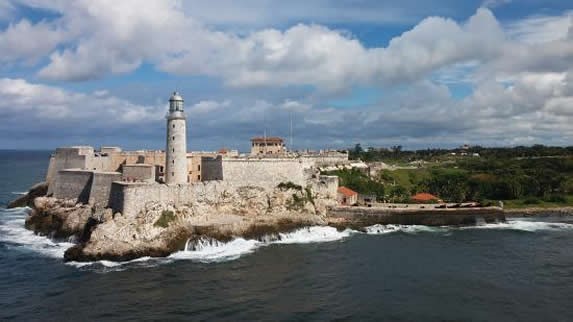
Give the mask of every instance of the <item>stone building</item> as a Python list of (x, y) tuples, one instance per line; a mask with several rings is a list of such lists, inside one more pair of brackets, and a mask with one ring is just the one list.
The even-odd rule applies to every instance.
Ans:
[(253, 138), (253, 147), (249, 156), (240, 155), (237, 150), (222, 150), (218, 152), (186, 152), (186, 118), (183, 106), (183, 98), (176, 92), (169, 98), (169, 111), (166, 118), (166, 151), (150, 150), (124, 151), (119, 147), (103, 147), (98, 151), (89, 146), (77, 146), (58, 148), (51, 157), (46, 178), (48, 185), (48, 194), (61, 199), (75, 199), (83, 203), (88, 203), (101, 207), (108, 207), (118, 212), (133, 214), (138, 212), (149, 202), (168, 202), (178, 205), (188, 203), (201, 198), (208, 198), (213, 194), (248, 186), (268, 190), (276, 189), (280, 183), (289, 182), (306, 187), (310, 186), (318, 193), (336, 199), (338, 184), (338, 177), (320, 175), (319, 166), (348, 163), (348, 154), (335, 152), (296, 154), (287, 154), (283, 140), (277, 137)]
[(339, 204), (344, 205), (351, 206), (357, 204), (358, 200), (358, 193), (354, 191), (349, 188), (342, 186), (337, 188), (337, 197)]
[(286, 152), (286, 148), (284, 144), (284, 140), (279, 137), (255, 137), (251, 139), (251, 155), (254, 156), (276, 155), (285, 154)]

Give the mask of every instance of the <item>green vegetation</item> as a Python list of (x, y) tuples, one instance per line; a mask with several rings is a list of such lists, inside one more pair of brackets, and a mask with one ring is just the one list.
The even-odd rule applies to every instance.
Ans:
[(294, 190), (296, 192), (292, 194), (292, 198), (288, 201), (287, 208), (290, 210), (301, 210), (305, 207), (307, 203), (311, 203), (315, 207), (315, 196), (312, 192), (311, 186), (308, 186), (303, 189), (303, 187), (294, 183), (289, 181), (290, 182), (282, 182), (277, 186), (281, 191)]
[(290, 182), (282, 182), (277, 185), (277, 189), (278, 187), (281, 191), (292, 190), (302, 191), (302, 186), (292, 183), (294, 182), (288, 181)]
[(163, 210), (165, 211), (162, 211), (161, 215), (158, 219), (154, 224), (154, 226), (159, 227), (166, 228), (168, 227), (170, 222), (174, 221), (176, 217), (173, 211)]
[(531, 147), (497, 148), (469, 147), (449, 150), (445, 149), (432, 149), (412, 151), (405, 151), (399, 146), (395, 146), (390, 149), (378, 149), (370, 148), (364, 149), (358, 144), (350, 153), (351, 158), (374, 162), (380, 161), (397, 166), (408, 167), (394, 170), (381, 170), (373, 178), (354, 170), (335, 171), (330, 174), (339, 175), (341, 184), (363, 194), (374, 194), (381, 200), (392, 202), (401, 202), (407, 200), (412, 195), (419, 192), (429, 192), (449, 202), (480, 201), (486, 203), (503, 200), (505, 205), (510, 208), (529, 207), (549, 207), (573, 205), (573, 147), (549, 147), (537, 145)]
[(339, 186), (345, 186), (359, 193), (367, 195), (371, 195), (375, 196), (379, 200), (384, 200), (384, 184), (376, 180), (371, 178), (367, 175), (360, 171), (355, 169), (350, 170), (340, 170), (328, 172), (326, 173), (330, 175), (335, 175), (339, 177)]

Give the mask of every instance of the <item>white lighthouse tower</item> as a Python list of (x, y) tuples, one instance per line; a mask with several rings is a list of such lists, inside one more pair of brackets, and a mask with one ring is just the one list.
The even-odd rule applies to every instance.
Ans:
[(166, 155), (165, 178), (165, 182), (168, 184), (180, 184), (188, 182), (187, 177), (188, 172), (187, 168), (186, 119), (183, 107), (184, 99), (175, 91), (169, 100), (169, 111), (167, 117), (167, 136)]

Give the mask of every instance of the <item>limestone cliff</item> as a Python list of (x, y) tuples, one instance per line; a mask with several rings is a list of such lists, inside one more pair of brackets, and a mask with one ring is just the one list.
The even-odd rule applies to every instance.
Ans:
[(314, 192), (309, 188), (285, 185), (270, 191), (254, 186), (243, 186), (232, 191), (226, 190), (214, 197), (201, 200), (177, 207), (168, 202), (149, 202), (137, 213), (129, 216), (119, 213), (112, 214), (111, 209), (99, 208), (79, 203), (74, 200), (64, 200), (47, 197), (35, 198), (30, 216), (26, 219), (26, 226), (36, 232), (57, 238), (74, 239), (79, 243), (65, 253), (65, 260), (87, 261), (103, 259), (116, 260), (127, 260), (143, 256), (166, 256), (183, 248), (187, 240), (206, 237), (222, 240), (228, 240), (236, 237), (257, 238), (295, 229), (304, 226), (324, 224), (327, 207), (335, 204), (335, 200)]

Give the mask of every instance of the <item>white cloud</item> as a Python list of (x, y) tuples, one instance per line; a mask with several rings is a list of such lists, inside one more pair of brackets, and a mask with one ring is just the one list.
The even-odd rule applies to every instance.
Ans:
[(512, 2), (512, 0), (484, 0), (482, 4), (482, 7), (489, 8), (494, 8), (508, 4)]
[(162, 106), (141, 106), (122, 99), (97, 92), (93, 94), (86, 94), (67, 91), (56, 87), (30, 83), (22, 79), (1, 78), (0, 83), (0, 113), (4, 114), (9, 113), (9, 117), (41, 120), (51, 122), (55, 125), (72, 124), (79, 127), (95, 127), (99, 128), (125, 126), (132, 124), (139, 124), (162, 120), (166, 110), (166, 104)]
[[(573, 138), (573, 129), (570, 125), (573, 91), (573, 24), (570, 13), (552, 17), (532, 17), (502, 26), (489, 9), (480, 9), (465, 22), (439, 17), (428, 17), (404, 33), (393, 38), (386, 47), (368, 47), (348, 32), (316, 24), (298, 24), (283, 30), (268, 28), (242, 33), (212, 27), (214, 17), (206, 18), (207, 24), (200, 23), (187, 4), (177, 1), (73, 1), (47, 2), (32, 0), (23, 0), (28, 5), (54, 10), (61, 16), (33, 24), (25, 20), (13, 23), (0, 33), (0, 62), (6, 65), (22, 62), (30, 63), (49, 58), (37, 74), (44, 79), (70, 81), (87, 80), (133, 71), (146, 62), (161, 70), (178, 75), (207, 75), (221, 80), (233, 89), (225, 88), (225, 93), (243, 93), (237, 97), (210, 97), (199, 92), (196, 104), (188, 104), (192, 135), (203, 139), (223, 135), (225, 140), (246, 140), (249, 136), (267, 130), (278, 135), (288, 135), (290, 116), (295, 119), (295, 133), (313, 143), (353, 144), (358, 140), (372, 144), (430, 142), (475, 142), (495, 145), (539, 141), (565, 144)], [(161, 128), (166, 107), (162, 100), (154, 106), (135, 104), (104, 89), (84, 94), (18, 79), (0, 78), (0, 115), (11, 120), (23, 120), (30, 117), (49, 128), (64, 124), (62, 132), (79, 132), (86, 128), (97, 131), (126, 129), (140, 134), (147, 126)], [(360, 85), (383, 88), (382, 101), (346, 109), (334, 108), (325, 103), (332, 97)], [(319, 91), (292, 97), (284, 94), (278, 98), (256, 87), (280, 87), (311, 85)], [(459, 84), (472, 87), (473, 92), (463, 99), (454, 97), (446, 85)]]
[(509, 23), (506, 28), (509, 36), (517, 41), (529, 44), (537, 44), (566, 39), (569, 29), (573, 24), (573, 12), (569, 11), (561, 15), (555, 16), (534, 16)]
[(20, 60), (27, 63), (33, 63), (53, 51), (57, 45), (66, 39), (65, 31), (60, 30), (54, 25), (42, 22), (33, 25), (27, 20), (22, 20), (15, 24), (10, 24), (4, 31), (0, 33), (0, 64)]

